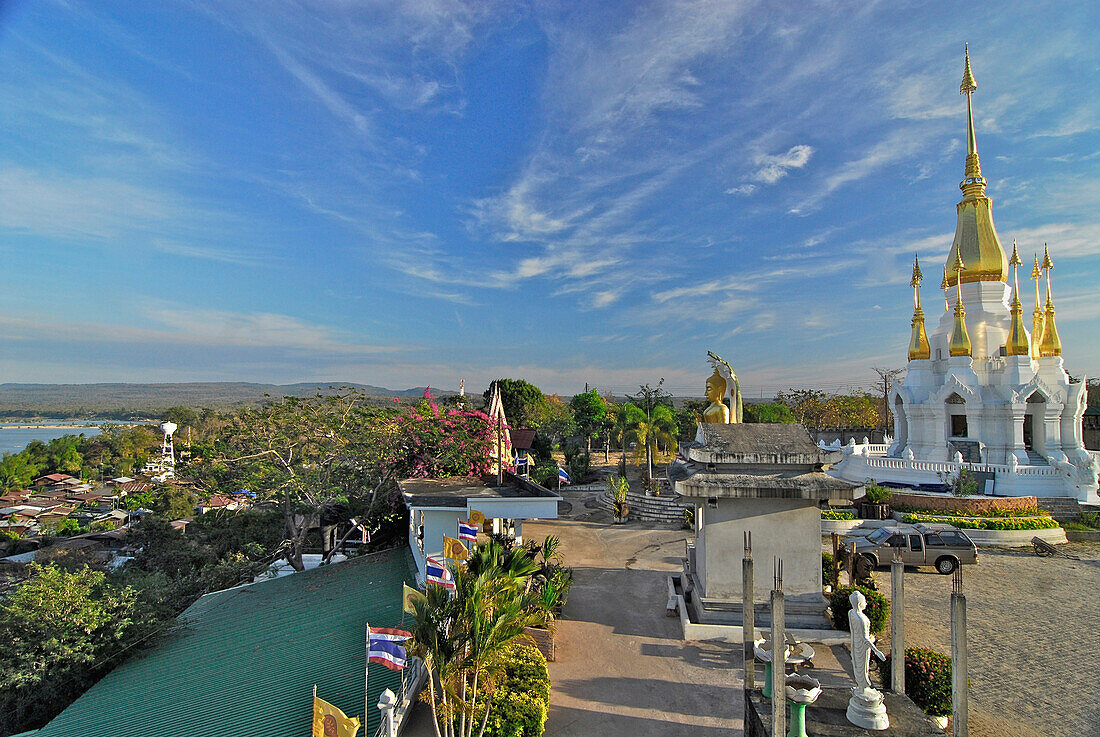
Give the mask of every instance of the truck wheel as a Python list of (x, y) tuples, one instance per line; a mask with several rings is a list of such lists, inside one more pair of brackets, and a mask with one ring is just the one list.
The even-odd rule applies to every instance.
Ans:
[(940, 558), (936, 562), (936, 568), (939, 573), (946, 575), (953, 573), (957, 566), (957, 561), (951, 557), (945, 556)]

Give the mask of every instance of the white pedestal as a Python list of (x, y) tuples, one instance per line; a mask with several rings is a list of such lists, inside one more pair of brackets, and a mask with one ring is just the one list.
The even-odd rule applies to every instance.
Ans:
[(853, 724), (864, 729), (875, 730), (886, 730), (889, 726), (889, 719), (887, 714), (883, 695), (880, 691), (873, 689), (860, 689), (853, 686), (852, 693), (846, 713), (847, 719)]

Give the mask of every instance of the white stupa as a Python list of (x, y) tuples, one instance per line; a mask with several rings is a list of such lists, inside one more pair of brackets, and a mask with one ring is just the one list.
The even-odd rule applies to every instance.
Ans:
[(894, 440), (888, 447), (850, 445), (835, 473), (850, 480), (895, 481), (908, 484), (941, 483), (963, 468), (982, 472), (995, 483), (978, 491), (1012, 496), (1067, 497), (1090, 503), (1097, 502), (1097, 462), (1082, 443), (1082, 421), (1087, 399), (1083, 377), (1072, 382), (1064, 369), (1061, 343), (1057, 332), (1051, 282), (1053, 263), (1044, 243), (1042, 259), (1036, 253), (1030, 275), (1034, 282), (1034, 308), (1029, 320), (1023, 314), (1024, 294), (1020, 292), (1018, 270), (1022, 264), (1015, 242), (1009, 259), (996, 233), (977, 151), (971, 97), (976, 87), (967, 53), (960, 92), (967, 97), (967, 154), (955, 235), (943, 269), (944, 311), (930, 337), (926, 333), (919, 288), (923, 276), (917, 262), (913, 263), (914, 311), (906, 377), (891, 388), (890, 399), (894, 416)]

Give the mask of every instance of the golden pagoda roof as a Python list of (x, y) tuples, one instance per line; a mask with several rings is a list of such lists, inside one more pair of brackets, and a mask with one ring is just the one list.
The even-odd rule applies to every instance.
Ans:
[[(990, 198), (985, 193), (986, 181), (982, 175), (976, 143), (971, 97), (976, 87), (967, 51), (965, 58), (964, 73), (959, 93), (967, 95), (967, 150), (964, 178), (960, 185), (964, 196), (957, 206), (957, 228), (946, 263), (948, 267), (947, 286), (953, 286), (960, 280), (964, 283), (983, 281), (1006, 282), (1008, 277), (1008, 260), (995, 229)], [(960, 256), (966, 266), (958, 273), (951, 267)]]

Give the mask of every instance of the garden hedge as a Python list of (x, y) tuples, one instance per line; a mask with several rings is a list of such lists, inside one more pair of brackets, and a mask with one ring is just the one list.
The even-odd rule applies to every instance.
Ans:
[[(906, 695), (923, 710), (928, 714), (934, 716), (949, 716), (952, 712), (952, 661), (948, 655), (926, 648), (905, 648), (905, 684)], [(874, 659), (884, 683), (889, 683), (891, 666), (889, 654), (885, 662)]]
[(1028, 530), (1051, 529), (1058, 527), (1058, 522), (1049, 517), (1017, 518), (977, 518), (967, 517), (937, 516), (921, 514), (908, 514), (903, 517), (902, 521), (911, 524), (924, 522), (935, 523), (947, 523), (961, 529), (996, 530)]
[(547, 664), (543, 655), (533, 646), (518, 643), (510, 646), (504, 657), (504, 671), (492, 696), (492, 706), (485, 733), (489, 737), (542, 737), (547, 719), (551, 686)]
[(851, 606), (849, 599), (850, 594), (857, 589), (862, 592), (868, 602), (864, 611), (870, 621), (871, 632), (876, 634), (884, 631), (889, 621), (890, 607), (889, 600), (877, 591), (867, 586), (852, 587), (843, 586), (835, 588), (830, 597), (830, 606), (834, 628), (843, 631), (850, 631), (848, 616)]

